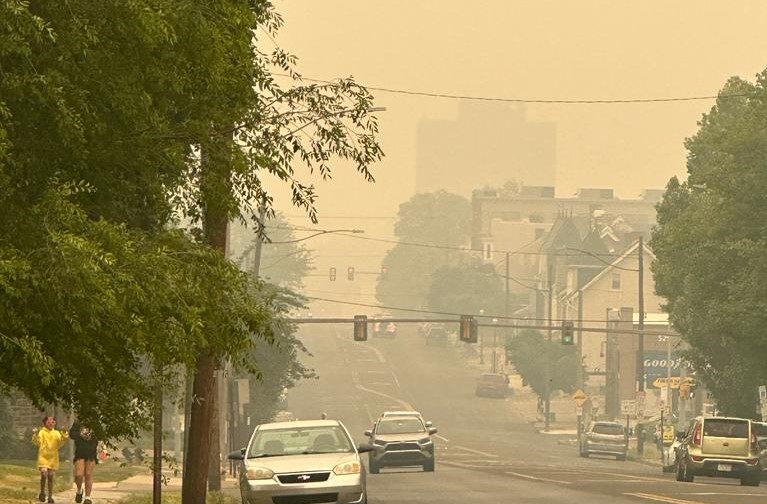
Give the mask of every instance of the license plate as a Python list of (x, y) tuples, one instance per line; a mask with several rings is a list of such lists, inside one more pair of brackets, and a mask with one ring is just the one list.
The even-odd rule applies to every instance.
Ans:
[(717, 470), (721, 472), (731, 472), (732, 470), (732, 466), (728, 464), (718, 464), (717, 466)]

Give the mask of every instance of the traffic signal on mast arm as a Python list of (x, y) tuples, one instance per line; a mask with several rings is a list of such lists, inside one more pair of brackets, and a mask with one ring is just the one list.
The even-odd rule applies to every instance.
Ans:
[(348, 280), (353, 281), (354, 279), (355, 270), (353, 266), (349, 266), (347, 272), (347, 276)]
[(461, 315), (460, 323), (459, 338), (462, 341), (468, 343), (476, 343), (478, 339), (478, 323), (471, 315)]
[(336, 279), (336, 268), (334, 267), (330, 267), (329, 272), (329, 280), (331, 281), (335, 281)]
[(572, 321), (563, 321), (561, 328), (561, 341), (562, 345), (574, 345), (574, 325)]
[(354, 315), (354, 341), (367, 341), (367, 315)]

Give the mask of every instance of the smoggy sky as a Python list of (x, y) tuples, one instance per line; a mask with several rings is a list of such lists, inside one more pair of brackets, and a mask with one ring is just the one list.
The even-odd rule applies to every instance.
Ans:
[[(767, 2), (760, 0), (712, 1), (686, 0), (662, 1), (580, 0), (480, 0), (473, 2), (449, 0), (278, 0), (274, 3), (286, 22), (276, 42), (299, 57), (298, 69), (306, 78), (327, 79), (351, 75), (366, 86), (484, 97), (547, 99), (613, 99), (684, 97), (716, 94), (728, 77), (736, 75), (750, 80), (767, 65)], [(596, 105), (531, 104), (526, 107), (530, 120), (557, 123), (556, 184), (557, 196), (569, 196), (579, 187), (612, 187), (620, 197), (635, 198), (644, 187), (663, 188), (671, 175), (685, 175), (684, 138), (696, 132), (696, 122), (713, 104), (712, 100), (672, 103)], [(379, 114), (385, 160), (373, 168), (378, 182), (370, 186), (341, 164), (331, 184), (320, 184), (320, 214), (390, 215), (415, 191), (416, 129), (420, 120), (457, 117), (460, 101), (376, 92), (376, 105), (388, 108)], [(498, 145), (498, 156), (504, 156), (503, 145)]]
[[(275, 41), (299, 58), (298, 71), (307, 77), (327, 80), (350, 75), (366, 86), (483, 97), (580, 100), (689, 97), (715, 95), (730, 76), (740, 76), (753, 82), (755, 74), (767, 67), (767, 1), (761, 0), (631, 0), (349, 0), (275, 0), (275, 6), (286, 22)], [(580, 187), (614, 188), (618, 198), (636, 198), (644, 188), (663, 188), (671, 175), (686, 177), (684, 139), (696, 132), (698, 119), (714, 105), (712, 99), (666, 103), (622, 104), (527, 104), (528, 119), (556, 123), (556, 194), (568, 198)], [(458, 118), (459, 100), (375, 92), (375, 105), (388, 108), (380, 113), (381, 141), (387, 158), (373, 168), (377, 183), (366, 183), (349, 165), (338, 164), (332, 182), (318, 182), (320, 226), (326, 229), (360, 227), (370, 236), (390, 237), (398, 205), (413, 195), (416, 181), (417, 133), (419, 122)], [(305, 244), (318, 251), (316, 266), (321, 273), (331, 264), (344, 271), (353, 252), (368, 259), (358, 266), (374, 270), (387, 247), (336, 236), (321, 237)], [(290, 208), (288, 191), (277, 189), (277, 206), (290, 216), (293, 224), (310, 225), (300, 210)], [(496, 145), (497, 157), (509, 156), (503, 145)], [(462, 174), (474, 182), (472, 167), (465, 167)], [(263, 49), (274, 43), (262, 35)], [(495, 127), (490, 121), (485, 126), (489, 132)]]

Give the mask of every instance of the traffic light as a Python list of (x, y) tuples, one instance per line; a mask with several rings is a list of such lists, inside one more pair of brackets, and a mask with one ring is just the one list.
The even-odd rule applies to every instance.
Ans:
[(336, 279), (336, 268), (334, 267), (330, 267), (329, 272), (329, 280), (331, 281), (335, 281)]
[(387, 280), (388, 278), (388, 267), (384, 266), (381, 267), (380, 279), (383, 280)]
[(572, 321), (563, 321), (561, 327), (561, 341), (562, 345), (574, 345), (574, 325)]
[(367, 315), (354, 315), (354, 341), (367, 341)]
[(353, 281), (355, 272), (353, 266), (349, 266), (347, 272), (347, 276), (348, 280)]
[(471, 315), (461, 315), (460, 324), (459, 339), (464, 342), (469, 343), (476, 343), (478, 339), (478, 323)]

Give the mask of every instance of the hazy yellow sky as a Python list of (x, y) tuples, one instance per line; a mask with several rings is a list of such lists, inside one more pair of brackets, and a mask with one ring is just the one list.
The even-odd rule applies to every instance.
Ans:
[[(308, 78), (327, 79), (353, 75), (364, 86), (489, 97), (544, 99), (611, 99), (658, 98), (715, 95), (730, 75), (751, 79), (767, 66), (767, 0), (473, 0), (275, 0), (276, 9), (284, 16), (285, 24), (276, 42), (299, 57), (298, 70)], [(556, 190), (558, 197), (570, 196), (580, 187), (614, 188), (618, 197), (634, 198), (645, 188), (663, 188), (672, 175), (686, 176), (684, 138), (695, 133), (700, 116), (711, 108), (713, 100), (670, 103), (602, 105), (528, 105), (527, 112), (530, 120), (555, 122), (557, 127)], [(319, 183), (321, 228), (363, 227), (370, 236), (390, 235), (398, 205), (413, 195), (415, 185), (417, 125), (424, 119), (457, 118), (460, 101), (376, 92), (376, 105), (388, 108), (379, 115), (385, 160), (374, 168), (377, 184), (368, 184), (349, 167), (339, 166), (331, 183)], [(335, 263), (343, 272), (351, 250), (370, 259), (362, 268), (375, 269), (383, 248), (348, 239), (328, 237), (308, 244), (325, 254), (316, 261), (320, 271)], [(300, 216), (301, 211), (290, 209), (285, 191), (280, 194), (277, 205), (290, 215)], [(309, 220), (296, 217), (291, 221), (306, 225)], [(385, 217), (389, 219), (358, 219), (362, 216)], [(464, 176), (472, 177), (471, 167), (465, 167)], [(497, 156), (508, 155), (499, 144)]]
[[(615, 99), (715, 95), (727, 78), (736, 74), (750, 80), (767, 65), (767, 0), (700, 1), (542, 0), (479, 0), (472, 2), (449, 0), (276, 0), (275, 5), (286, 21), (277, 42), (299, 57), (299, 70), (307, 77), (326, 79), (352, 75), (361, 83), (375, 87), (488, 97), (562, 99)], [(530, 119), (557, 123), (557, 195), (568, 196), (579, 187), (614, 187), (620, 197), (635, 197), (643, 187), (663, 187), (671, 175), (684, 175), (685, 152), (681, 142), (696, 131), (696, 122), (712, 104), (711, 100), (677, 103), (605, 105), (528, 105)], [(387, 157), (375, 170), (378, 182), (373, 187), (344, 170), (337, 171), (334, 183), (321, 185), (321, 208), (328, 216), (346, 212), (376, 215), (393, 213), (400, 202), (410, 196), (414, 188), (416, 125), (423, 118), (454, 118), (459, 101), (376, 92), (376, 104), (388, 108), (380, 114), (381, 138)]]

